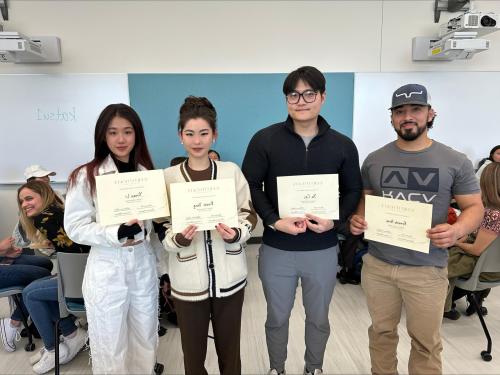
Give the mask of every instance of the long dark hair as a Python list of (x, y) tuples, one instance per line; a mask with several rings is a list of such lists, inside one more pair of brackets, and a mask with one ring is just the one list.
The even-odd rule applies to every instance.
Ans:
[(68, 182), (68, 190), (76, 183), (77, 177), (81, 169), (86, 169), (87, 180), (91, 195), (95, 193), (95, 177), (99, 166), (111, 152), (106, 141), (106, 133), (110, 123), (116, 117), (120, 117), (129, 121), (133, 126), (135, 133), (135, 144), (131, 152), (130, 157), (136, 169), (139, 164), (143, 166), (147, 169), (154, 169), (153, 163), (148, 149), (141, 120), (135, 110), (128, 105), (119, 103), (121, 104), (110, 104), (102, 111), (96, 123), (94, 135), (94, 144), (95, 148), (94, 157), (91, 161), (78, 167), (70, 174)]
[(489, 159), (490, 161), (494, 161), (493, 156), (498, 149), (500, 149), (500, 145), (496, 145), (498, 146), (493, 147), (490, 152), (488, 160)]

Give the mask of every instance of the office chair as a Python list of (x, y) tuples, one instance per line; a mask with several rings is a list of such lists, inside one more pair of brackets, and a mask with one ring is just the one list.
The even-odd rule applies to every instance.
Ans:
[(484, 332), (487, 339), (487, 350), (481, 351), (481, 356), (484, 361), (491, 361), (492, 357), (491, 353), (492, 347), (492, 341), (481, 310), (479, 304), (478, 298), (474, 293), (493, 287), (500, 286), (500, 280), (496, 281), (481, 281), (480, 276), (481, 274), (486, 272), (491, 273), (500, 273), (500, 237), (497, 237), (481, 254), (469, 279), (461, 278), (457, 279), (455, 286), (467, 291), (467, 295), (472, 304), (473, 304), (478, 315)]
[(88, 254), (89, 253), (70, 253), (58, 252), (57, 255), (58, 294), (59, 310), (59, 319), (56, 321), (54, 333), (55, 337), (55, 375), (59, 375), (60, 366), (59, 361), (59, 345), (60, 341), (59, 330), (59, 326), (60, 320), (67, 317), (71, 314), (77, 317), (85, 317), (86, 315), (82, 292), (82, 285)]
[(33, 342), (32, 333), (28, 325), (28, 318), (20, 307), (21, 305), (20, 301), (20, 297), (22, 294), (24, 287), (20, 286), (10, 286), (12, 287), (0, 288), (0, 298), (5, 297), (12, 297), (16, 306), (21, 310), (23, 324), (26, 329), (28, 337), (28, 344), (25, 345), (25, 351), (29, 352), (35, 350), (35, 345)]

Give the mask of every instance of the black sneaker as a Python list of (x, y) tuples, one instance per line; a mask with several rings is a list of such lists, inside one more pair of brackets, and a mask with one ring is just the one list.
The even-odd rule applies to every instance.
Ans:
[(460, 318), (461, 314), (455, 309), (451, 309), (450, 311), (447, 311), (443, 313), (443, 317), (452, 320), (457, 320)]
[[(32, 322), (29, 326), (29, 328), (33, 337), (38, 339), (42, 338), (41, 337), (36, 327)], [(25, 328), (23, 328), (20, 333), (21, 337), (28, 337), (27, 329)]]
[[(476, 298), (472, 295), (469, 297), (468, 295), (467, 298), (468, 306), (465, 313), (467, 316), (471, 316), (472, 315), (476, 312), (475, 305), (471, 302), (470, 298)], [(484, 299), (480, 298), (478, 303), (479, 305), (480, 311), (483, 316), (486, 316), (488, 313), (488, 311), (486, 307), (482, 306), (483, 300)]]
[(357, 285), (360, 283), (360, 279), (354, 275), (352, 271), (345, 268), (344, 268), (339, 272), (337, 274), (337, 279), (338, 277), (340, 283), (343, 284), (348, 284)]
[(167, 332), (167, 328), (164, 327), (160, 325), (158, 327), (158, 336), (160, 337), (164, 336)]
[[(465, 314), (468, 316), (469, 316), (473, 315), (476, 311), (476, 310), (473, 304), (469, 304), (469, 305), (466, 310)], [(488, 315), (488, 311), (487, 308), (481, 305), (480, 306), (481, 315), (485, 316)]]

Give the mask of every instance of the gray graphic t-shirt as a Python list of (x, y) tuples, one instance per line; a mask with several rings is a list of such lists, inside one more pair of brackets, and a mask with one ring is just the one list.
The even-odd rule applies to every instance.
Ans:
[[(375, 195), (390, 198), (433, 204), (432, 217), (432, 226), (447, 222), (448, 209), (452, 196), (479, 193), (479, 187), (471, 161), (463, 154), (439, 142), (433, 141), (432, 145), (425, 150), (414, 152), (403, 151), (397, 147), (394, 141), (368, 155), (363, 164), (361, 171), (365, 190), (373, 190)], [(431, 244), (429, 254), (419, 252), (370, 240), (368, 253), (391, 264), (404, 265), (429, 266), (446, 267), (448, 254), (446, 249), (437, 248)]]

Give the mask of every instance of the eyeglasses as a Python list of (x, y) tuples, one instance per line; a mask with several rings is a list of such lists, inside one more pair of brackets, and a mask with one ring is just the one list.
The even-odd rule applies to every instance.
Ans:
[(288, 104), (296, 104), (300, 101), (300, 97), (302, 97), (305, 103), (311, 103), (315, 101), (318, 92), (313, 90), (308, 89), (310, 90), (306, 90), (301, 93), (294, 91), (291, 92), (286, 95), (286, 99)]

